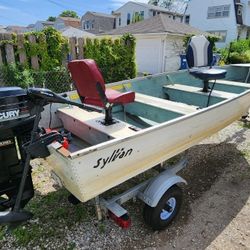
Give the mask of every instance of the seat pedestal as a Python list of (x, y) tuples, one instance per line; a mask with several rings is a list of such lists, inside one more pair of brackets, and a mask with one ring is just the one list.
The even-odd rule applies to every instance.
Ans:
[(112, 115), (112, 106), (109, 106), (111, 107), (105, 109), (105, 118), (103, 124), (104, 125), (106, 126), (111, 125), (115, 123), (116, 123), (113, 118)]
[(203, 83), (203, 87), (202, 92), (206, 92), (205, 93), (209, 92), (209, 81), (208, 80), (204, 80)]

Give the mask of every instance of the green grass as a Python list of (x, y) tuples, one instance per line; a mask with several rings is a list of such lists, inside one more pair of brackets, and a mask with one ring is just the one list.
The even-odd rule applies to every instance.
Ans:
[(106, 228), (104, 223), (99, 223), (98, 226), (99, 232), (103, 234), (104, 232), (105, 234), (105, 230)]
[(240, 155), (246, 158), (250, 158), (250, 154), (249, 150), (241, 150), (240, 153)]
[(6, 227), (4, 226), (0, 226), (0, 241), (4, 239), (5, 233), (6, 231)]
[(76, 244), (72, 242), (67, 246), (67, 250), (72, 250), (76, 249)]
[[(33, 213), (34, 215), (32, 221), (28, 222), (24, 225), (19, 226), (10, 232), (14, 237), (16, 241), (16, 245), (26, 247), (38, 246), (42, 247), (44, 241), (53, 238), (62, 239), (65, 237), (64, 233), (66, 228), (70, 229), (72, 227), (78, 222), (83, 222), (89, 220), (89, 215), (87, 209), (83, 204), (79, 204), (75, 206), (68, 203), (67, 198), (69, 193), (64, 189), (63, 189), (50, 193), (45, 196), (41, 196), (37, 195), (32, 199), (25, 209)], [(0, 240), (2, 240), (6, 231), (0, 228)], [(70, 244), (69, 246), (65, 246), (65, 249), (73, 249), (75, 248), (74, 244)]]
[(250, 122), (248, 121), (244, 121), (240, 122), (240, 127), (241, 127), (245, 128), (250, 129)]
[(29, 225), (27, 226), (20, 226), (12, 231), (13, 236), (15, 236), (15, 238), (18, 244), (22, 246), (27, 246), (29, 242), (35, 242), (45, 235), (42, 229), (39, 225)]

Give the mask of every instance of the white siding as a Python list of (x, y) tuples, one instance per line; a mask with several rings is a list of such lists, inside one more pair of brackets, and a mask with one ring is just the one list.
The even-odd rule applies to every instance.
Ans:
[[(131, 21), (132, 23), (132, 19), (135, 12), (139, 12), (144, 11), (144, 19), (147, 19), (153, 17), (153, 10), (149, 10), (151, 9), (149, 7), (145, 7), (132, 2), (128, 2), (118, 9), (117, 12), (121, 14), (116, 17), (116, 28), (123, 27), (127, 25), (127, 17), (128, 13), (129, 13), (131, 17)], [(181, 22), (182, 20), (180, 16), (176, 16), (175, 19), (177, 22)], [(169, 14), (165, 14), (170, 16), (168, 17), (172, 19), (173, 19), (173, 15)], [(121, 20), (121, 24), (119, 27), (119, 17)], [(157, 11), (155, 12), (159, 12), (161, 11)]]
[[(234, 1), (232, 0), (217, 0), (219, 1), (210, 0), (202, 1), (202, 6), (201, 4), (201, 0), (191, 0), (188, 7), (186, 14), (186, 15), (190, 15), (190, 25), (200, 29), (204, 31), (227, 31), (227, 35), (225, 43), (221, 42), (217, 43), (217, 47), (223, 47), (227, 45), (231, 41), (237, 39), (237, 34), (238, 36), (237, 29), (236, 18), (235, 14)], [(208, 19), (207, 17), (208, 7), (215, 6), (223, 5), (227, 5), (230, 4), (230, 12), (229, 17), (219, 18), (214, 18)]]
[(145, 35), (145, 37), (141, 37), (137, 36), (136, 47), (136, 60), (138, 72), (145, 72), (153, 74), (157, 73), (161, 73), (165, 71), (177, 71), (180, 67), (180, 54), (184, 51), (183, 44), (183, 36), (173, 36), (167, 35), (160, 37), (152, 37)]
[(178, 70), (180, 67), (180, 53), (181, 55), (184, 51), (183, 42), (183, 37), (179, 37), (167, 36), (166, 40), (165, 41), (165, 51), (164, 66), (164, 70), (165, 72), (174, 71)]
[(138, 72), (145, 72), (153, 74), (161, 72), (162, 64), (163, 44), (161, 38), (137, 38), (136, 45), (136, 58), (137, 68)]
[[(125, 5), (120, 8), (119, 9), (120, 17), (119, 15), (116, 19), (116, 25), (117, 29), (119, 27), (123, 27), (127, 25), (127, 14), (130, 13), (131, 19), (132, 22), (133, 14), (136, 12), (144, 11), (144, 19), (146, 19), (150, 17), (149, 14), (149, 9), (145, 7), (135, 4), (131, 2), (129, 2), (125, 4)], [(121, 25), (119, 26), (119, 18), (121, 18)]]

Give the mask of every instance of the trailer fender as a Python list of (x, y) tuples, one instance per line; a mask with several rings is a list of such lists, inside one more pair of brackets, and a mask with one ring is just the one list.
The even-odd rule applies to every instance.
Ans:
[(140, 192), (137, 196), (148, 205), (155, 208), (159, 201), (166, 191), (174, 185), (180, 183), (188, 184), (187, 183), (182, 177), (181, 177), (177, 175), (167, 173), (169, 174), (163, 174), (158, 176), (151, 181), (147, 186), (144, 191)]

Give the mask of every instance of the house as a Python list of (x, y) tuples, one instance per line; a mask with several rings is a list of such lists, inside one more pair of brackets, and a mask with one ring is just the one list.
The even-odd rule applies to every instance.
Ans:
[(35, 24), (29, 24), (27, 27), (27, 28), (29, 32), (34, 30)]
[(32, 29), (32, 31), (40, 31), (47, 27), (53, 27), (54, 23), (55, 22), (47, 21), (37, 21), (34, 25)]
[(81, 22), (79, 18), (65, 17), (59, 17), (61, 16), (57, 17), (55, 22), (54, 23), (54, 28), (58, 30), (63, 29), (67, 27), (69, 27), (80, 28), (81, 26)]
[(24, 33), (30, 31), (26, 28), (28, 27), (20, 26), (8, 26), (5, 28), (6, 32), (13, 33)]
[(88, 11), (82, 16), (81, 21), (81, 27), (82, 29), (94, 34), (102, 33), (106, 31), (111, 30), (115, 28), (115, 16), (107, 14), (95, 12), (92, 12)]
[(72, 27), (69, 26), (59, 30), (61, 32), (63, 36), (68, 37), (78, 37), (76, 38), (84, 37), (88, 37), (92, 38), (96, 36), (95, 35), (86, 31)]
[(0, 26), (0, 33), (6, 33), (7, 32), (5, 26), (1, 25)]
[(135, 2), (129, 1), (112, 13), (116, 16), (116, 27), (123, 27), (132, 23), (142, 20), (147, 19), (159, 14), (165, 14), (171, 19), (175, 20), (179, 22), (182, 22), (183, 14), (180, 14), (175, 12), (171, 12), (165, 8), (139, 2)]
[(220, 41), (215, 45), (218, 47), (224, 47), (234, 40), (239, 39), (245, 39), (250, 37), (250, 0), (207, 0), (202, 2), (202, 6), (200, 3), (200, 0), (191, 0), (188, 5), (185, 18), (186, 23), (188, 23), (193, 26), (206, 31), (210, 33), (218, 35), (221, 37)]
[(105, 35), (110, 35), (115, 38), (126, 33), (132, 33), (136, 38), (136, 59), (137, 67), (139, 72), (158, 73), (169, 71), (174, 71), (180, 69), (180, 56), (184, 51), (183, 42), (183, 38), (188, 34), (204, 34), (204, 32), (183, 23), (177, 22), (169, 18), (168, 14), (159, 14), (149, 19), (128, 25), (105, 33)]

